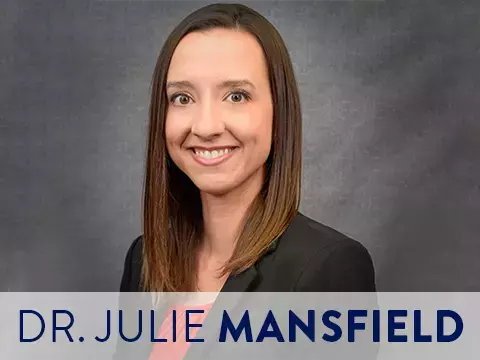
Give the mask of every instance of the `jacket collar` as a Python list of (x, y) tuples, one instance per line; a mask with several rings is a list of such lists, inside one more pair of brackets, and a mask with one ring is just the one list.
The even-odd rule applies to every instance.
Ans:
[[(257, 283), (260, 279), (260, 275), (257, 268), (257, 264), (261, 259), (270, 254), (276, 251), (278, 244), (280, 240), (286, 234), (286, 230), (285, 232), (272, 242), (267, 250), (257, 263), (252, 266), (246, 270), (239, 274), (229, 276), (226, 282), (221, 291), (222, 292), (246, 292), (253, 288)], [(300, 214), (297, 210), (297, 218)]]
[[(241, 273), (236, 275), (229, 276), (226, 282), (221, 291), (222, 292), (246, 292), (253, 288), (260, 279), (260, 275), (256, 264), (255, 264), (249, 268)], [(262, 258), (267, 255), (273, 253), (276, 249), (278, 245), (278, 238), (272, 242), (272, 243)]]
[(259, 273), (257, 269), (255, 264), (249, 268), (241, 273), (236, 275), (230, 275), (220, 292), (245, 292), (252, 288), (255, 284), (259, 278)]

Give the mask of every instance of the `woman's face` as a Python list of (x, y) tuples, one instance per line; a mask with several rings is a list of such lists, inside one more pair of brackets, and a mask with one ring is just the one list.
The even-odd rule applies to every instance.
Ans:
[(167, 95), (169, 102), (166, 120), (166, 139), (168, 153), (177, 166), (188, 176), (201, 191), (214, 194), (225, 194), (252, 179), (262, 182), (264, 165), (270, 152), (272, 137), (273, 109), (267, 67), (262, 48), (253, 36), (245, 32), (223, 29), (215, 29), (205, 32), (193, 32), (184, 37), (175, 50), (167, 76)]

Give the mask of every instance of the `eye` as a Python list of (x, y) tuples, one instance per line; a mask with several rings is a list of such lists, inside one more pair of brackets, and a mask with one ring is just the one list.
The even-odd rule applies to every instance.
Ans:
[(172, 95), (170, 98), (170, 103), (174, 103), (176, 105), (182, 105), (180, 106), (188, 105), (190, 100), (192, 100), (191, 97), (183, 93), (179, 93)]
[(231, 93), (227, 96), (227, 99), (230, 98), (230, 101), (234, 103), (242, 103), (242, 99), (245, 103), (245, 101), (249, 101), (251, 98), (249, 94), (245, 91), (241, 90), (238, 90)]

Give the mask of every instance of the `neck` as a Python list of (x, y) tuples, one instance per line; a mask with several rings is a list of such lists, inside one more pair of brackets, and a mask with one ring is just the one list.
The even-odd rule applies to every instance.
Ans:
[(238, 234), (243, 224), (244, 218), (249, 207), (260, 191), (264, 180), (264, 171), (259, 171), (241, 185), (234, 190), (226, 194), (219, 196), (205, 193), (201, 193), (202, 207), (204, 226), (205, 231), (203, 245), (201, 251), (206, 258), (215, 259), (221, 262), (227, 261), (231, 256), (234, 250)]

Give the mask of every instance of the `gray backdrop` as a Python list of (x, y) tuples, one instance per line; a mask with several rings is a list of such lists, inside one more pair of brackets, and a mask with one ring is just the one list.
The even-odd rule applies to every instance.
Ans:
[[(378, 1), (244, 2), (269, 18), (283, 36), (291, 52), (299, 82), (304, 110), (304, 172), (302, 212), (361, 241), (370, 250), (376, 265), (379, 291), (479, 291), (480, 171), (478, 164), (480, 145), (479, 101), (480, 75), (480, 1), (387, 0)], [(181, 18), (207, 2), (165, 1), (58, 1), (2, 0), (0, 19), (1, 222), (0, 231), (0, 291), (117, 291), (126, 250), (141, 230), (141, 205), (146, 127), (151, 76), (159, 50), (169, 31)]]

